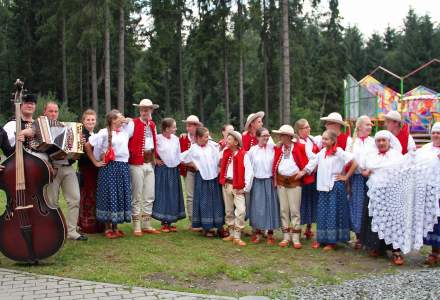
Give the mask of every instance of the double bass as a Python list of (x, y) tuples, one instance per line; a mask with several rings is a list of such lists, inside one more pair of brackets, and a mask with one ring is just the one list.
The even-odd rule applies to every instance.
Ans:
[(23, 90), (23, 83), (18, 78), (15, 84), (16, 90), (14, 98), (16, 123), (16, 140), (15, 152), (4, 161), (4, 170), (0, 174), (0, 189), (5, 191), (8, 199), (6, 208), (0, 219), (0, 251), (7, 257), (15, 261), (35, 264), (39, 261), (55, 254), (63, 246), (67, 233), (64, 218), (60, 209), (49, 208), (44, 191), (46, 185), (52, 181), (50, 169), (47, 162), (30, 153), (23, 147), (23, 143), (17, 139), (18, 135), (21, 130), (21, 113), (20, 106), (22, 102)]

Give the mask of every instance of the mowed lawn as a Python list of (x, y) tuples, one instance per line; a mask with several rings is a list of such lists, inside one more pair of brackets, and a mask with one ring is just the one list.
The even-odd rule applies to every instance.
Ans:
[[(86, 280), (172, 290), (237, 296), (247, 294), (253, 294), (274, 296), (278, 291), (298, 285), (319, 284), (335, 284), (349, 279), (376, 274), (395, 272), (396, 268), (383, 258), (376, 259), (368, 257), (365, 252), (352, 250), (350, 246), (343, 245), (331, 253), (311, 249), (311, 241), (303, 241), (303, 249), (297, 251), (292, 248), (282, 249), (276, 246), (268, 246), (264, 243), (240, 248), (217, 238), (207, 238), (187, 230), (188, 224), (187, 219), (177, 223), (178, 232), (158, 235), (147, 235), (135, 238), (131, 234), (131, 224), (121, 226), (127, 236), (120, 239), (108, 240), (102, 234), (90, 235), (87, 242), (67, 241), (62, 249), (55, 255), (37, 265), (28, 265), (18, 264), (0, 255), (0, 267), (21, 270), (30, 272), (75, 278)], [(408, 264), (399, 269), (417, 268), (421, 266), (424, 258), (418, 254)], [(1, 195), (2, 205), (4, 205), (4, 195)], [(63, 210), (66, 202), (61, 200)], [(250, 237), (245, 237), (246, 242)], [(281, 234), (277, 233), (279, 239)]]

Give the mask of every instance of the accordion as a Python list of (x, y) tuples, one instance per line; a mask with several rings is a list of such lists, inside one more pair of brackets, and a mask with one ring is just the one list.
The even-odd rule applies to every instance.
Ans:
[(82, 136), (83, 125), (81, 123), (71, 122), (62, 122), (50, 120), (46, 116), (37, 117), (36, 124), (36, 133), (35, 137), (38, 143), (37, 150), (47, 153), (53, 160), (62, 160), (64, 159), (75, 160), (79, 159), (82, 154), (84, 154), (83, 149), (84, 146)]

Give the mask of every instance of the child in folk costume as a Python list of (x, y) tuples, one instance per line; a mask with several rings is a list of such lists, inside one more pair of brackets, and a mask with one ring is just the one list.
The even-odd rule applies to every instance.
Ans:
[[(313, 248), (319, 248), (321, 244), (325, 244), (324, 250), (334, 250), (337, 242), (346, 242), (350, 240), (349, 211), (345, 182), (347, 181), (357, 166), (352, 154), (343, 150), (337, 146), (337, 133), (327, 129), (322, 136), (322, 144), (324, 148), (309, 162), (303, 171), (297, 176), (300, 177), (307, 173), (311, 174), (317, 166), (317, 189), (319, 193), (317, 216), (317, 231), (316, 240), (312, 245)], [(342, 175), (345, 165), (351, 162), (351, 166), (346, 175)]]
[(283, 239), (279, 244), (280, 247), (288, 247), (291, 241), (295, 249), (300, 249), (302, 246), (300, 242), (300, 237), (301, 229), (300, 225), (301, 189), (301, 185), (310, 183), (314, 177), (308, 176), (303, 179), (297, 177), (298, 173), (307, 165), (309, 159), (313, 157), (313, 153), (306, 151), (306, 146), (298, 142), (291, 141), (295, 135), (294, 129), (289, 125), (282, 125), (279, 130), (271, 131), (279, 135), (281, 145), (275, 147), (273, 166), (273, 173), (274, 183), (277, 187), (278, 196), (280, 205), (281, 223), (283, 235)]
[[(304, 235), (307, 239), (311, 239), (314, 235), (311, 229), (312, 223), (316, 223), (317, 206), (318, 198), (318, 193), (316, 189), (316, 174), (313, 174), (314, 179), (313, 182), (302, 185), (301, 198), (301, 225), (307, 225)], [(298, 119), (295, 124), (295, 130), (298, 134), (298, 141), (306, 146), (306, 149), (310, 152), (317, 154), (320, 150), (314, 139), (310, 134), (311, 128), (307, 120), (305, 119)]]
[(224, 204), (222, 194), (218, 180), (218, 167), (220, 156), (219, 148), (218, 144), (209, 139), (209, 130), (204, 127), (197, 127), (195, 135), (196, 139), (196, 143), (192, 145), (190, 149), (183, 153), (183, 162), (192, 167), (196, 170), (195, 175), (195, 186), (193, 206), (192, 228), (203, 228), (205, 237), (213, 237), (215, 234), (214, 230), (217, 229), (217, 233), (221, 236), (223, 229), (225, 213)]
[[(343, 150), (345, 150), (348, 144), (352, 143), (350, 135), (351, 134), (347, 131), (345, 134), (342, 129), (348, 125), (343, 121), (341, 114), (336, 112), (332, 112), (326, 117), (319, 118), (320, 120), (325, 122), (325, 126), (326, 130), (331, 130), (335, 132), (337, 136), (337, 147), (339, 147)], [(315, 136), (315, 140), (321, 150), (324, 147), (321, 142), (321, 136)]]
[[(98, 169), (86, 155), (82, 155), (78, 162), (79, 171), (83, 180), (80, 181), (80, 205), (78, 221), (78, 225), (81, 229), (81, 232), (88, 233), (96, 233), (105, 231), (102, 223), (97, 222), (96, 217), (96, 194), (98, 173)], [(90, 136), (94, 135), (94, 130), (96, 123), (96, 112), (88, 108), (83, 114), (82, 118), (83, 128), (82, 134), (87, 144)]]
[(245, 198), (244, 194), (250, 191), (251, 187), (252, 167), (246, 152), (242, 147), (242, 137), (240, 133), (236, 131), (230, 131), (228, 134), (227, 147), (223, 152), (220, 170), (219, 181), (222, 186), (223, 197), (225, 204), (225, 221), (230, 233), (230, 235), (222, 240), (227, 241), (231, 241), (240, 246), (246, 246), (246, 244), (241, 238), (241, 233), (245, 226), (245, 217), (246, 211)]
[(131, 188), (130, 175), (128, 161), (129, 156), (128, 143), (132, 133), (127, 125), (127, 121), (118, 110), (113, 110), (106, 114), (106, 122), (107, 128), (101, 129), (98, 133), (91, 136), (88, 143), (85, 146), (86, 153), (95, 166), (99, 168), (98, 177), (96, 201), (96, 217), (99, 222), (102, 222), (106, 224), (105, 236), (110, 239), (116, 238), (124, 236), (123, 232), (117, 228), (118, 223), (131, 222)]
[[(432, 247), (431, 253), (424, 262), (430, 266), (438, 264), (440, 260), (440, 218), (438, 218), (438, 223), (434, 227), (432, 231), (427, 234), (426, 238), (424, 238), (424, 244)], [(436, 157), (440, 160), (440, 122), (436, 122), (433, 126), (431, 132), (431, 136), (432, 142), (425, 145), (417, 151), (417, 156), (424, 158), (434, 158), (434, 160), (438, 162), (435, 158)]]
[(249, 149), (253, 146), (258, 144), (258, 141), (256, 135), (256, 131), (263, 126), (263, 122), (262, 120), (264, 117), (265, 113), (261, 111), (259, 112), (250, 114), (248, 117), (244, 127), (245, 131), (243, 133), (242, 138), (243, 144), (243, 148), (245, 151), (249, 151)]
[(181, 161), (179, 138), (174, 134), (177, 128), (175, 120), (171, 118), (164, 118), (161, 125), (162, 133), (157, 136), (157, 155), (155, 171), (155, 198), (152, 215), (155, 219), (160, 220), (162, 225), (161, 231), (166, 233), (171, 232), (176, 232), (177, 228), (171, 224), (186, 217), (185, 212), (184, 201), (178, 166)]
[(350, 184), (349, 203), (350, 213), (351, 229), (356, 233), (356, 238), (355, 249), (360, 249), (361, 247), (359, 236), (360, 234), (362, 221), (364, 202), (365, 202), (367, 189), (366, 183), (368, 178), (362, 175), (362, 171), (365, 170), (366, 155), (375, 149), (375, 144), (374, 139), (370, 136), (372, 129), (372, 122), (368, 116), (361, 116), (357, 119), (352, 141), (352, 142), (347, 145), (347, 151), (353, 153), (356, 162), (358, 166), (350, 179)]
[(230, 131), (234, 131), (234, 129), (233, 125), (229, 124), (224, 124), (222, 127), (221, 132), (223, 139), (219, 141), (220, 152), (221, 151), (225, 148), (227, 144), (227, 140), (228, 132)]
[[(192, 166), (188, 166), (182, 163), (179, 168), (180, 170), (180, 175), (184, 177), (186, 197), (186, 201), (187, 215), (189, 219), (191, 225), (192, 223), (193, 201), (194, 188), (195, 174), (196, 170)], [(187, 151), (196, 141), (196, 129), (202, 125), (198, 117), (194, 115), (189, 115), (186, 120), (183, 120), (186, 126), (186, 133), (182, 134), (179, 138), (180, 148), (181, 152)], [(197, 228), (191, 227), (189, 228), (195, 231), (199, 231)]]
[(251, 200), (248, 208), (250, 224), (254, 229), (255, 233), (252, 237), (251, 242), (256, 244), (261, 241), (264, 231), (268, 230), (267, 239), (267, 245), (275, 245), (275, 240), (273, 234), (273, 230), (280, 228), (280, 220), (279, 203), (276, 189), (273, 185), (272, 170), (274, 155), (274, 144), (268, 144), (270, 136), (269, 131), (265, 128), (261, 127), (255, 132), (258, 140), (258, 145), (251, 147), (247, 154), (251, 163), (254, 175), (250, 195)]

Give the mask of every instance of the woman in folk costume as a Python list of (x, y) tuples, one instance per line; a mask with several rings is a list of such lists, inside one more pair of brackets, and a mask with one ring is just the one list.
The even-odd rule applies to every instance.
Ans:
[(129, 167), (128, 162), (129, 156), (128, 143), (129, 139), (133, 133), (127, 125), (128, 122), (118, 110), (113, 110), (106, 114), (106, 127), (90, 137), (88, 142), (85, 146), (86, 153), (95, 166), (99, 168), (98, 176), (96, 202), (96, 216), (98, 221), (105, 223), (106, 228), (105, 232), (105, 236), (110, 239), (116, 238), (124, 236), (123, 232), (117, 228), (118, 223), (131, 222), (131, 187)]
[(353, 153), (356, 162), (358, 166), (350, 180), (350, 185), (351, 187), (349, 195), (350, 218), (351, 222), (351, 229), (356, 233), (356, 238), (355, 249), (360, 249), (361, 247), (359, 236), (360, 234), (362, 221), (363, 211), (367, 188), (366, 183), (368, 178), (362, 175), (362, 171), (365, 170), (365, 162), (367, 154), (375, 149), (375, 140), (370, 136), (372, 129), (372, 122), (368, 116), (361, 116), (357, 119), (352, 141), (352, 143), (347, 144), (347, 151)]
[(218, 166), (220, 158), (219, 148), (218, 144), (210, 140), (208, 128), (203, 127), (198, 127), (195, 133), (196, 143), (191, 146), (190, 149), (182, 154), (184, 163), (192, 167), (196, 170), (195, 175), (195, 184), (193, 208), (192, 228), (203, 228), (203, 232), (206, 237), (215, 237), (215, 230), (222, 238), (225, 213), (224, 204), (222, 194), (218, 180)]
[(186, 217), (185, 211), (183, 194), (178, 167), (181, 161), (181, 157), (179, 139), (175, 134), (177, 129), (175, 120), (171, 118), (163, 118), (161, 125), (161, 133), (157, 137), (157, 155), (155, 171), (155, 200), (153, 206), (152, 217), (162, 222), (161, 231), (165, 233), (173, 232), (177, 232), (177, 228), (172, 224)]
[[(96, 217), (96, 194), (98, 173), (98, 169), (86, 155), (82, 155), (78, 162), (79, 171), (81, 175), (82, 179), (80, 183), (80, 196), (81, 194), (79, 212), (78, 225), (83, 233), (96, 233), (105, 231), (102, 223), (97, 222)], [(83, 129), (82, 133), (86, 143), (89, 141), (90, 136), (94, 135), (94, 130), (96, 123), (96, 111), (87, 108), (82, 117)]]
[(255, 132), (258, 140), (258, 145), (252, 146), (247, 154), (251, 163), (253, 171), (253, 177), (252, 188), (250, 194), (250, 207), (248, 207), (250, 224), (255, 232), (250, 241), (256, 244), (261, 242), (264, 231), (268, 230), (267, 237), (267, 245), (275, 245), (275, 240), (272, 232), (280, 227), (280, 220), (279, 203), (276, 189), (273, 184), (272, 171), (274, 156), (274, 145), (268, 143), (270, 136), (269, 132), (266, 128), (262, 127)]
[[(380, 184), (380, 182), (385, 180), (386, 172), (389, 169), (397, 167), (401, 165), (403, 161), (403, 156), (400, 149), (397, 150), (392, 146), (398, 144), (398, 142), (392, 133), (386, 130), (381, 130), (374, 135), (376, 149), (369, 153), (366, 158), (365, 164), (365, 168), (362, 172), (362, 176), (369, 177), (367, 184), (369, 188)], [(360, 237), (361, 244), (370, 250), (370, 256), (376, 257), (385, 254), (388, 248), (383, 240), (379, 239), (378, 233), (372, 231), (372, 218), (369, 210), (370, 200), (367, 194), (364, 203), (364, 209)], [(393, 249), (393, 263), (400, 266), (404, 261), (399, 249)], [(384, 201), (388, 201), (386, 198)]]
[[(316, 240), (311, 246), (316, 249), (319, 248), (321, 244), (325, 244), (324, 250), (334, 250), (338, 242), (344, 243), (350, 240), (349, 211), (346, 190), (346, 182), (354, 171), (357, 166), (352, 154), (343, 150), (337, 146), (337, 133), (331, 130), (326, 130), (322, 136), (322, 142), (323, 148), (307, 165), (298, 175), (298, 178), (306, 174), (311, 174), (317, 166), (317, 189), (319, 192), (317, 215), (317, 231)], [(345, 166), (351, 162), (349, 170), (343, 175)]]
[(229, 124), (225, 124), (222, 126), (221, 133), (223, 138), (219, 142), (220, 151), (221, 151), (226, 147), (227, 143), (227, 139), (228, 133), (229, 131), (233, 131), (235, 130), (233, 126), (234, 125)]
[[(385, 120), (386, 129), (392, 133), (399, 141), (401, 146), (401, 151), (403, 155), (409, 152), (413, 153), (416, 149), (416, 145), (414, 139), (409, 133), (409, 129), (408, 125), (404, 123), (401, 116), (399, 112), (395, 111), (390, 111), (384, 116)], [(398, 150), (397, 148), (394, 150)]]
[[(416, 152), (417, 158), (428, 159), (432, 159), (433, 163), (437, 165), (436, 170), (440, 172), (440, 122), (436, 122), (433, 126), (431, 132), (431, 136), (432, 142), (425, 145)], [(424, 240), (424, 244), (432, 247), (431, 253), (426, 259), (425, 263), (429, 265), (436, 265), (440, 260), (440, 218), (438, 218), (437, 223), (434, 227), (432, 231), (428, 233)], [(440, 174), (433, 174), (438, 179), (440, 178)], [(425, 178), (428, 180), (431, 180), (435, 178)], [(440, 189), (440, 185), (437, 184), (438, 189)], [(439, 203), (440, 201), (440, 194), (439, 196)]]
[(246, 211), (245, 198), (244, 194), (250, 191), (251, 187), (252, 171), (252, 166), (246, 153), (242, 146), (242, 137), (240, 133), (236, 131), (230, 131), (228, 134), (227, 146), (223, 152), (220, 168), (219, 182), (222, 186), (223, 197), (225, 204), (225, 221), (230, 233), (230, 235), (222, 240), (226, 241), (230, 241), (240, 246), (246, 246), (246, 244), (241, 238), (241, 233), (245, 226), (245, 219)]
[[(346, 133), (343, 132), (343, 127), (346, 127), (347, 125), (343, 120), (341, 115), (336, 112), (332, 112), (326, 117), (319, 118), (320, 120), (325, 122), (325, 126), (326, 130), (330, 130), (334, 131), (337, 135), (337, 147), (339, 147), (343, 150), (345, 150), (348, 144), (352, 143), (348, 127)], [(322, 139), (321, 136), (316, 136), (315, 141), (318, 145), (320, 149), (324, 147), (321, 142)]]
[[(312, 183), (303, 184), (302, 188), (301, 197), (301, 225), (307, 225), (304, 235), (307, 239), (311, 239), (313, 237), (313, 233), (311, 229), (312, 223), (316, 223), (317, 205), (318, 197), (318, 193), (316, 189), (316, 174), (313, 174), (314, 179)], [(298, 134), (298, 140), (300, 143), (305, 145), (307, 150), (316, 154), (320, 151), (319, 147), (315, 142), (313, 137), (310, 135), (311, 129), (310, 125), (306, 119), (300, 119), (296, 121), (294, 129)]]
[(300, 237), (301, 229), (300, 225), (301, 189), (301, 184), (310, 184), (313, 180), (313, 176), (307, 176), (302, 180), (296, 176), (308, 163), (309, 159), (313, 157), (313, 153), (307, 151), (305, 145), (298, 142), (291, 141), (295, 135), (294, 129), (289, 125), (282, 125), (279, 130), (273, 130), (272, 132), (279, 135), (281, 144), (275, 147), (272, 173), (273, 171), (274, 184), (276, 185), (280, 206), (281, 222), (281, 226), (283, 234), (283, 239), (279, 244), (280, 247), (288, 247), (291, 241), (295, 249), (300, 249), (302, 246), (300, 242)]
[[(194, 231), (200, 231), (199, 228), (192, 227), (193, 198), (194, 190), (195, 173), (196, 171), (192, 166), (188, 166), (184, 164), (179, 165), (180, 175), (184, 177), (185, 186), (186, 200), (187, 215), (189, 219), (190, 225), (190, 229)], [(187, 132), (183, 134), (179, 137), (180, 149), (181, 152), (187, 151), (191, 146), (191, 145), (196, 143), (196, 131), (198, 127), (202, 126), (202, 123), (200, 122), (198, 117), (194, 115), (191, 115), (186, 118), (188, 119), (181, 121), (185, 123)]]

